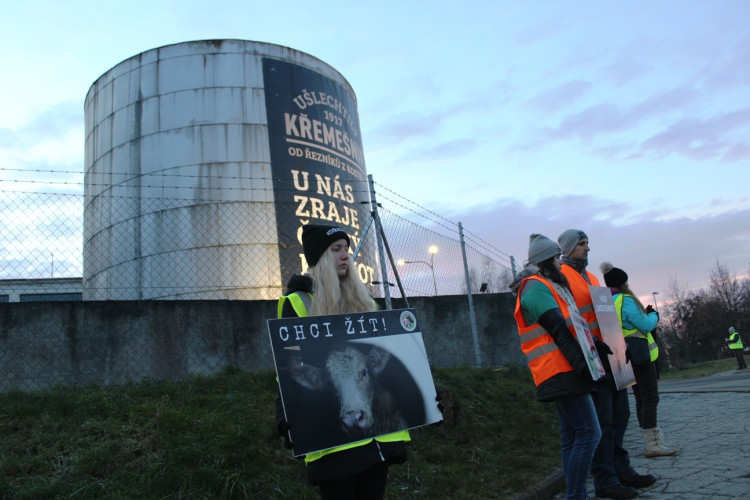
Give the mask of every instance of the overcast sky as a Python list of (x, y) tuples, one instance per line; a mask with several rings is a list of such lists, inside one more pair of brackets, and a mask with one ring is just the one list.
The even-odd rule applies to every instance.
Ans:
[(673, 277), (687, 289), (704, 287), (717, 261), (739, 276), (747, 275), (750, 255), (750, 2), (744, 0), (599, 2), (595, 1), (283, 1), (41, 1), (5, 2), (0, 23), (3, 68), (0, 83), (0, 168), (83, 172), (83, 100), (95, 79), (125, 59), (155, 47), (192, 40), (234, 38), (286, 45), (319, 58), (338, 70), (351, 84), (357, 96), (368, 173), (380, 184), (463, 226), (521, 263), (526, 260), (529, 234), (537, 231), (555, 239), (565, 228), (583, 228), (591, 240), (590, 269), (600, 276), (599, 263), (605, 259), (629, 272), (632, 289), (641, 296), (665, 289)]

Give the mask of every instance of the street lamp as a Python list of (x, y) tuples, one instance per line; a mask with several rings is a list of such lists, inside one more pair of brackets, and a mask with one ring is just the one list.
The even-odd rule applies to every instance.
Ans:
[(431, 270), (433, 280), (434, 294), (437, 297), (437, 291), (435, 274), (434, 267), (434, 256), (438, 251), (438, 246), (433, 245), (428, 248), (428, 252), (430, 255), (430, 262), (417, 260), (418, 261), (407, 261), (403, 259), (398, 259), (397, 264), (401, 266), (408, 264), (421, 263), (427, 265)]
[(658, 314), (658, 306), (656, 297), (659, 293), (658, 291), (654, 291), (653, 290), (652, 295), (654, 299), (655, 309)]
[(431, 245), (428, 249), (428, 251), (430, 255), (430, 266), (432, 273), (434, 289), (434, 293), (436, 297), (437, 295), (437, 290), (435, 277), (434, 266), (434, 257), (435, 255), (438, 251), (438, 247), (435, 245)]

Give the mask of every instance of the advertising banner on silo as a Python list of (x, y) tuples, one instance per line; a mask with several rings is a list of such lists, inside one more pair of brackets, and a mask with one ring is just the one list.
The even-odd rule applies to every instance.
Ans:
[[(307, 68), (276, 59), (263, 58), (263, 69), (276, 216), (282, 280), (285, 284), (292, 274), (298, 274), (307, 270), (301, 246), (301, 229), (304, 224), (328, 224), (341, 227), (351, 236), (352, 251), (357, 246), (369, 216), (368, 195), (367, 179), (356, 103), (352, 95), (339, 83)], [(357, 259), (357, 272), (364, 283), (373, 281), (375, 263), (374, 246), (365, 244)]]

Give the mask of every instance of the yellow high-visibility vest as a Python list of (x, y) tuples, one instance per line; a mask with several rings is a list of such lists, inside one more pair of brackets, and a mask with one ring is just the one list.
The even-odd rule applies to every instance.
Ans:
[(742, 349), (744, 348), (739, 332), (736, 331), (729, 335), (730, 342), (728, 343), (730, 349)]
[(615, 308), (619, 319), (624, 337), (633, 336), (647, 339), (649, 347), (650, 359), (653, 362), (657, 360), (659, 352), (658, 347), (650, 331), (644, 334), (637, 329), (627, 329), (623, 326), (622, 309), (624, 297), (631, 295), (619, 293), (615, 296), (614, 301)]

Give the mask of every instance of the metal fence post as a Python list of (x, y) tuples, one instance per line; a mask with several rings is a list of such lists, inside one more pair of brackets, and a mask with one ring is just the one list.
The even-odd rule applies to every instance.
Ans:
[(368, 182), (370, 190), (370, 195), (372, 210), (372, 217), (375, 223), (375, 230), (378, 252), (378, 256), (381, 266), (381, 280), (384, 291), (384, 296), (387, 310), (393, 309), (390, 294), (390, 287), (387, 272), (387, 261), (385, 257), (382, 233), (383, 229), (378, 218), (377, 209), (377, 204), (376, 195), (374, 187), (374, 183), (372, 175), (368, 173)]
[(481, 367), (481, 353), (478, 338), (478, 334), (472, 294), (471, 283), (463, 231), (462, 223), (459, 221), (458, 226), (465, 273), (470, 316), (471, 328), (475, 354), (475, 363), (477, 367)]

